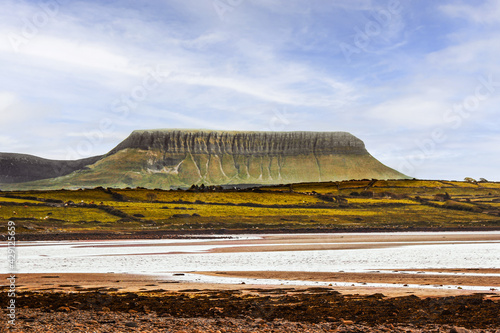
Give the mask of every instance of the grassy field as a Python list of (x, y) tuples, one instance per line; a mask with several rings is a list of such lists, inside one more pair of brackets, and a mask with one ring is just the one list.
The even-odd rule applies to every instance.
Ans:
[(107, 231), (130, 232), (142, 230), (175, 230), (264, 229), (268, 230), (321, 229), (335, 230), (424, 228), (438, 230), (444, 228), (483, 228), (500, 229), (500, 183), (472, 183), (451, 181), (405, 180), (386, 181), (368, 180), (339, 182), (309, 183), (263, 187), (244, 190), (218, 190), (208, 189), (193, 191), (172, 190), (124, 189), (99, 188), (82, 190), (28, 191), (0, 192), (0, 232), (6, 232), (7, 221), (15, 221), (17, 233), (46, 233)]

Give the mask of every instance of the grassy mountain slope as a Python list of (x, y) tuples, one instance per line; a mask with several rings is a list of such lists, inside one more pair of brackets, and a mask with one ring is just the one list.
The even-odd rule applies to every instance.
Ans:
[(148, 151), (136, 149), (124, 149), (95, 163), (84, 170), (80, 170), (68, 175), (56, 178), (21, 184), (12, 185), (12, 188), (36, 189), (41, 188), (70, 188), (103, 186), (108, 187), (130, 187), (167, 188), (185, 187), (194, 184), (216, 185), (223, 184), (280, 184), (304, 182), (333, 181), (352, 179), (374, 178), (379, 179), (404, 179), (406, 176), (384, 165), (370, 155), (333, 155), (317, 156), (313, 154), (302, 156), (268, 157), (259, 157), (236, 155), (219, 155), (185, 154), (181, 160), (180, 154), (171, 160), (174, 164), (167, 164), (163, 158), (163, 151)]

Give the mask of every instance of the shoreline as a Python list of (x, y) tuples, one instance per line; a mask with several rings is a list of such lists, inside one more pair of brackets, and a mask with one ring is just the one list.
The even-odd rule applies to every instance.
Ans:
[[(255, 279), (272, 280), (278, 283), (264, 284), (258, 281), (242, 283), (208, 282), (185, 281), (183, 277), (186, 273), (178, 273), (179, 279), (173, 273), (165, 274), (89, 273), (26, 273), (16, 274), (16, 286), (18, 292), (62, 292), (67, 293), (95, 291), (124, 293), (129, 292), (179, 292), (185, 290), (215, 290), (219, 291), (236, 290), (245, 293), (252, 289), (268, 290), (278, 288), (301, 290), (306, 290), (315, 287), (311, 285), (283, 285), (278, 280), (314, 282), (319, 281), (331, 284), (331, 286), (317, 286), (325, 289), (334, 290), (344, 295), (352, 294), (365, 295), (380, 293), (388, 297), (399, 297), (411, 295), (421, 298), (458, 296), (482, 294), (492, 299), (500, 299), (500, 276), (486, 276), (479, 278), (475, 276), (449, 275), (394, 273), (361, 273), (337, 272), (333, 273), (317, 272), (192, 272), (193, 274), (228, 278)], [(460, 286), (490, 286), (496, 290), (481, 291), (456, 288)], [(372, 286), (368, 284), (407, 284), (409, 287), (393, 286)], [(439, 288), (438, 285), (449, 286), (454, 284), (455, 288)], [(0, 273), (0, 277), (3, 281), (9, 275)], [(428, 288), (419, 288), (414, 285), (430, 286)], [(333, 285), (336, 283), (350, 284), (345, 286)], [(6, 290), (7, 286), (1, 286), (0, 292)]]

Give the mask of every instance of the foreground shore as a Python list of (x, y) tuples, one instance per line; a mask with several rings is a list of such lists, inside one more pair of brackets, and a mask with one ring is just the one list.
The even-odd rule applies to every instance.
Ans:
[[(16, 324), (12, 331), (25, 332), (212, 332), (406, 332), (497, 332), (500, 328), (500, 293), (496, 291), (479, 293), (458, 289), (426, 289), (355, 287), (294, 287), (251, 285), (189, 283), (163, 279), (157, 276), (107, 273), (109, 274), (22, 274), (17, 277)], [(286, 273), (274, 272), (217, 272), (226, 275), (252, 276), (256, 274), (278, 277)], [(0, 302), (5, 305), (8, 301), (6, 287), (2, 287)], [(307, 273), (286, 272), (288, 277), (308, 278)], [(452, 282), (453, 276), (433, 276), (443, 283)], [(309, 274), (309, 279), (324, 279), (326, 273)], [(407, 277), (411, 278), (411, 274), (394, 274), (394, 279)], [(366, 274), (357, 278), (368, 279), (370, 274)], [(2, 315), (5, 319), (8, 313), (2, 308)]]
[[(356, 294), (342, 294), (331, 288), (256, 288), (246, 287), (239, 290), (225, 290), (193, 289), (174, 291), (158, 290), (138, 292), (116, 292), (111, 289), (97, 288), (85, 289), (78, 292), (19, 292), (16, 299), (19, 308), (16, 313), (15, 332), (129, 332), (134, 331), (153, 332), (327, 332), (495, 332), (500, 326), (500, 304), (497, 298), (484, 294), (423, 298), (414, 296), (388, 297), (379, 293), (364, 296)], [(0, 296), (2, 304), (8, 301), (4, 291)], [(2, 316), (6, 318), (6, 310), (2, 309)]]
[(469, 328), (448, 324), (420, 324), (390, 323), (369, 325), (357, 323), (349, 320), (337, 320), (314, 323), (299, 321), (291, 321), (280, 319), (268, 320), (246, 316), (245, 318), (233, 318), (229, 317), (207, 318), (202, 317), (188, 318), (181, 318), (164, 315), (159, 315), (154, 312), (147, 313), (73, 310), (47, 311), (39, 309), (23, 309), (18, 313), (19, 319), (15, 328), (0, 328), (0, 332), (46, 332), (70, 333), (75, 332), (110, 332), (197, 333), (271, 333), (275, 332), (298, 333), (325, 333), (329, 332), (346, 333), (372, 332), (377, 333), (387, 332), (408, 333), (442, 332), (457, 333), (478, 333), (499, 332), (495, 327), (487, 328)]

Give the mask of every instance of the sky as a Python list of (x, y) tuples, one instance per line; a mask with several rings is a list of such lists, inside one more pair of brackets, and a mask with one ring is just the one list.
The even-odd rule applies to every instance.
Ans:
[(0, 8), (0, 152), (24, 153), (52, 159), (77, 159), (106, 153), (137, 129), (174, 128), (267, 131), (347, 131), (363, 140), (369, 152), (383, 163), (410, 176), (423, 179), (462, 180), (466, 177), (500, 181), (500, 0), (469, 1), (395, 0), (145, 0), (139, 1), (1, 0)]

